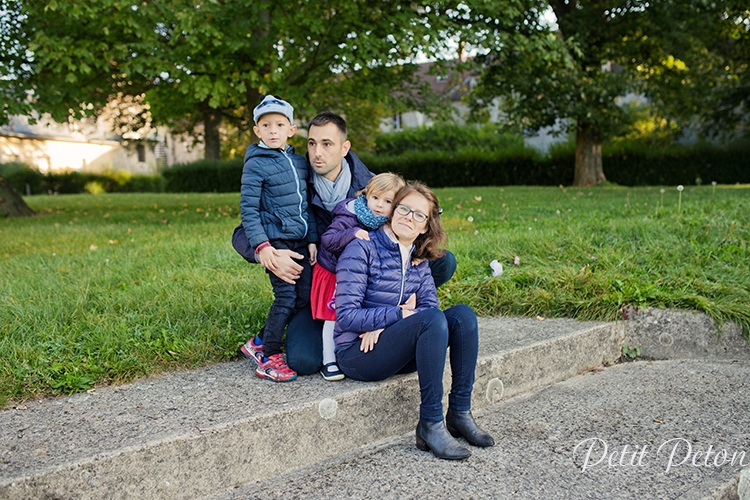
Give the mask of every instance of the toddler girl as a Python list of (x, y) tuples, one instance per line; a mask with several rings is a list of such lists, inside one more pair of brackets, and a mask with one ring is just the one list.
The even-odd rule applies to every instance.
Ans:
[(396, 193), (406, 183), (399, 175), (391, 173), (382, 173), (371, 178), (367, 186), (357, 197), (346, 199), (337, 204), (332, 213), (333, 221), (322, 237), (316, 264), (313, 269), (311, 296), (312, 318), (325, 320), (323, 331), (323, 366), (321, 373), (325, 380), (336, 381), (345, 377), (337, 365), (334, 350), (333, 334), (335, 318), (335, 297), (336, 279), (335, 275), (336, 265), (339, 256), (349, 242), (356, 238), (369, 240), (368, 231), (378, 230), (390, 217), (393, 210), (392, 201)]

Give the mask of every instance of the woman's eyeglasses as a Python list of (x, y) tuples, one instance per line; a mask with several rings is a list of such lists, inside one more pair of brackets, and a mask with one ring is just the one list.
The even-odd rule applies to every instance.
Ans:
[(410, 215), (408, 214), (413, 214), (413, 220), (418, 223), (423, 223), (428, 220), (428, 216), (422, 212), (413, 210), (407, 206), (402, 204), (396, 205), (395, 211), (400, 215), (404, 217)]

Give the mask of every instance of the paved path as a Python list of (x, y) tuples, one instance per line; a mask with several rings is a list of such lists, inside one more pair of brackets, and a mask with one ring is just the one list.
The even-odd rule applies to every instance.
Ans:
[(464, 462), (451, 462), (438, 459), (414, 446), (413, 431), (385, 444), (345, 456), (326, 467), (311, 467), (292, 477), (258, 483), (220, 498), (302, 498), (421, 499), (430, 498), (619, 499), (682, 499), (737, 498), (737, 475), (750, 464), (750, 362), (706, 362), (690, 360), (628, 363), (589, 373), (497, 404), (485, 410), (477, 420), (496, 437), (496, 447), (486, 449), (472, 448), (473, 456)]

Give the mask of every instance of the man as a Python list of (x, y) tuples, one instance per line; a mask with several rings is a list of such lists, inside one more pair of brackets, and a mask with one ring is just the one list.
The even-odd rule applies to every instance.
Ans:
[[(364, 188), (373, 174), (350, 149), (351, 145), (347, 138), (347, 127), (344, 118), (330, 112), (324, 112), (317, 115), (308, 125), (307, 159), (311, 167), (308, 182), (308, 191), (319, 234), (323, 234), (331, 222), (333, 209), (338, 202), (354, 196), (356, 192)], [(300, 375), (314, 374), (322, 365), (322, 320), (313, 320), (309, 306), (293, 317), (286, 329), (286, 355), (288, 365)], [(277, 250), (276, 255), (277, 267), (276, 276), (292, 284), (299, 276), (303, 268), (293, 260), (303, 258), (298, 254), (285, 250)], [(446, 250), (443, 257), (430, 262), (433, 279), (438, 287), (449, 280), (455, 272), (456, 262), (454, 255)], [(235, 249), (249, 262), (256, 262), (253, 251), (246, 239), (241, 225), (235, 229), (232, 242)]]

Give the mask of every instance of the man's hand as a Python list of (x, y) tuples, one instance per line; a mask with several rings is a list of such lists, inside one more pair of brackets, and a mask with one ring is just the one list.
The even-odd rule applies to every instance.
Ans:
[(313, 243), (309, 243), (311, 244), (308, 244), (308, 249), (310, 257), (309, 258), (309, 262), (311, 266), (315, 265), (317, 261), (317, 245)]
[(263, 249), (260, 255), (262, 264), (280, 279), (290, 284), (295, 284), (301, 273), (303, 267), (293, 259), (302, 259), (303, 255), (287, 249), (272, 249), (275, 263), (275, 269), (271, 269), (263, 264), (262, 253), (267, 249)]
[(360, 229), (354, 234), (355, 238), (363, 240), (368, 240), (369, 242), (369, 234), (366, 230), (362, 229)]

